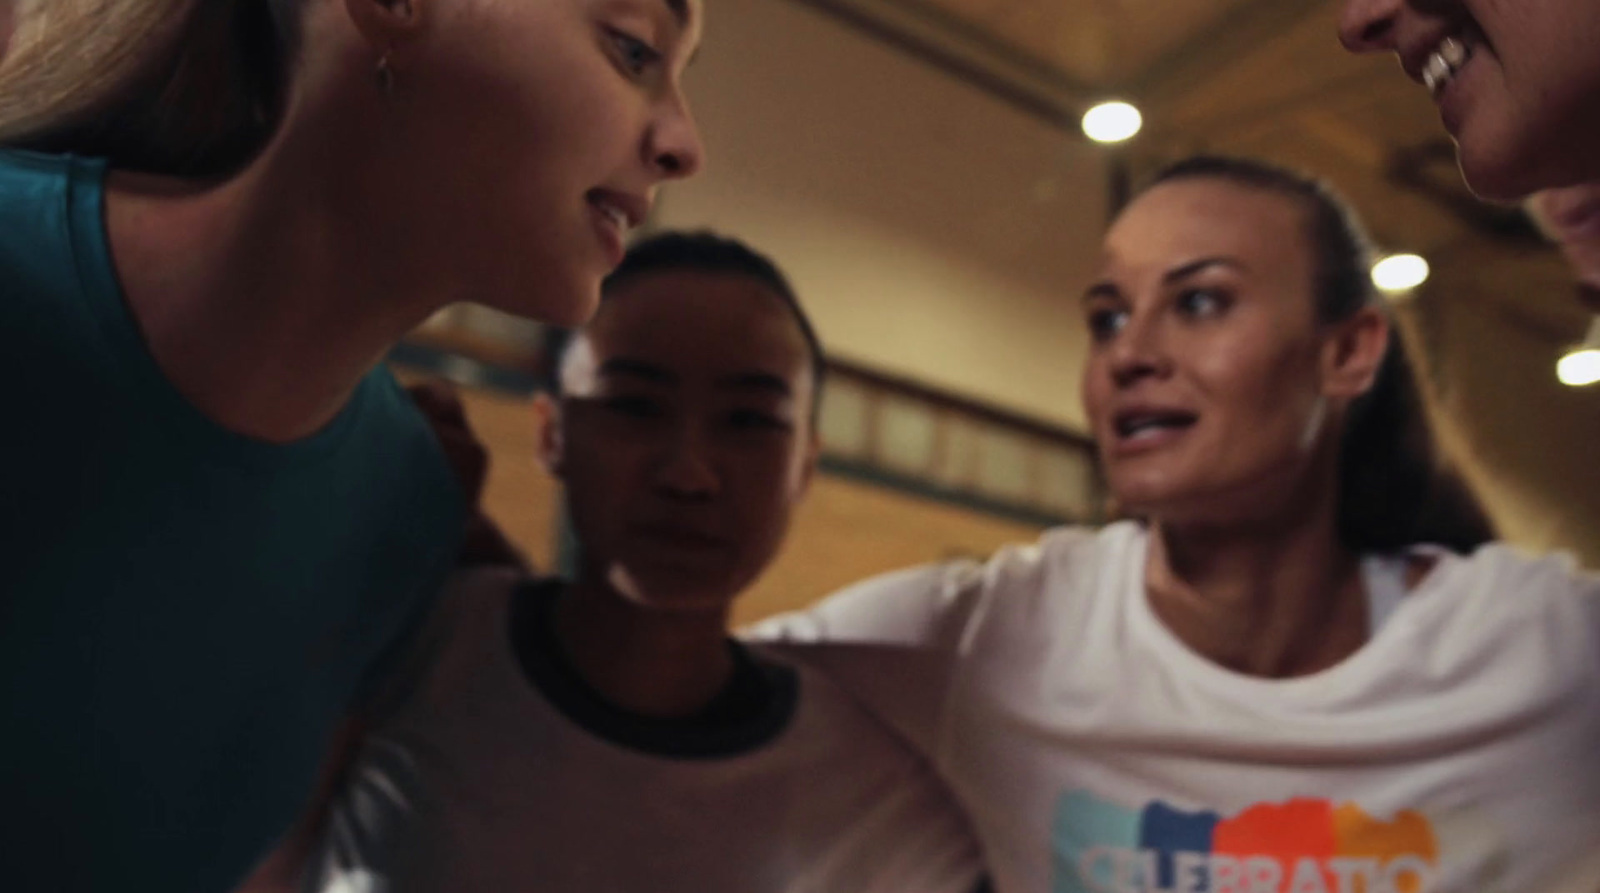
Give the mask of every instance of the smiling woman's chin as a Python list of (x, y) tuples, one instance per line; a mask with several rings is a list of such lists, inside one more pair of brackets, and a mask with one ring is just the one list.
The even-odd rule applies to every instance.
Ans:
[(1182, 481), (1154, 470), (1142, 470), (1136, 473), (1114, 474), (1110, 478), (1115, 501), (1121, 511), (1130, 516), (1145, 517), (1161, 513), (1175, 504), (1183, 502), (1190, 488)]
[(1524, 162), (1518, 160), (1515, 153), (1506, 151), (1507, 147), (1483, 144), (1474, 140), (1470, 133), (1457, 141), (1457, 159), (1463, 178), (1473, 194), (1483, 200), (1497, 202), (1514, 202), (1543, 188)]
[[(1487, 201), (1512, 203), (1541, 190), (1578, 184), (1600, 179), (1600, 148), (1577, 151), (1573, 143), (1582, 142), (1568, 131), (1547, 139), (1507, 125), (1492, 129), (1486, 122), (1469, 122), (1456, 141), (1458, 161), (1465, 181), (1474, 194)], [(1599, 148), (1600, 140), (1588, 145)]]

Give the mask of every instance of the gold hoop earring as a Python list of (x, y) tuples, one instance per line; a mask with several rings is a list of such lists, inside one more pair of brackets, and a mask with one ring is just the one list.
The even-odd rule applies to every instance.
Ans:
[(390, 61), (390, 51), (385, 51), (378, 61), (375, 74), (380, 90), (387, 96), (393, 96), (395, 85), (395, 77)]

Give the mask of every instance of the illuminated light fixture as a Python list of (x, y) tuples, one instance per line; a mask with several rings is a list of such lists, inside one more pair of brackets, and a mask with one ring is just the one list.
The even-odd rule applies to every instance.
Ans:
[(1086, 112), (1081, 120), (1084, 134), (1096, 142), (1110, 144), (1123, 142), (1138, 134), (1142, 127), (1143, 119), (1138, 109), (1129, 103), (1118, 101), (1111, 101), (1098, 104)]
[(1566, 354), (1557, 364), (1557, 377), (1562, 384), (1572, 387), (1583, 387), (1600, 382), (1600, 316), (1596, 316), (1592, 322), (1587, 337), (1583, 343)]
[(1430, 266), (1424, 258), (1415, 254), (1395, 254), (1383, 258), (1373, 266), (1371, 273), (1373, 283), (1381, 291), (1391, 294), (1400, 294), (1411, 291), (1426, 282), (1430, 275)]

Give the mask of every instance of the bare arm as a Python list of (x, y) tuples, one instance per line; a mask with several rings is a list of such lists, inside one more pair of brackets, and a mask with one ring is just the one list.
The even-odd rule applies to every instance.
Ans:
[(482, 509), (482, 495), (490, 459), (488, 452), (471, 425), (459, 396), (453, 387), (442, 382), (432, 381), (411, 386), (406, 390), (429, 423), (471, 506), (463, 548), (458, 560), (459, 567), (478, 567), (490, 565), (508, 565), (532, 573), (531, 563)]
[(331, 803), (341, 785), (366, 733), (366, 723), (360, 718), (350, 717), (336, 730), (325, 757), (316, 785), (304, 811), (275, 847), (237, 889), (235, 893), (295, 893), (299, 890), (305, 865), (321, 832)]

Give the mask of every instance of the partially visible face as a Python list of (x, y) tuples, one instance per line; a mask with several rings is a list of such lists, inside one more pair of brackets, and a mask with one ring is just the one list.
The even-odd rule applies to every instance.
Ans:
[(1552, 189), (1540, 193), (1532, 200), (1536, 211), (1545, 229), (1558, 244), (1580, 280), (1593, 285), (1600, 285), (1600, 180), (1575, 186)]
[(1340, 36), (1354, 52), (1391, 51), (1398, 55), (1407, 73), (1420, 84), (1429, 81), (1446, 128), (1456, 138), (1463, 174), (1477, 193), (1495, 199), (1513, 199), (1544, 188), (1600, 179), (1600, 50), (1600, 4), (1590, 0), (1345, 0)]
[(700, 40), (702, 0), (543, 0), (539, 2), (459, 1), (431, 3), (430, 38), (397, 74), (397, 108), (416, 112), (407, 127), (441, 210), (431, 224), (450, 245), (445, 253), (460, 266), (469, 298), (516, 313), (566, 325), (586, 321), (597, 305), (600, 280), (622, 259), (627, 232), (645, 220), (661, 183), (694, 174), (701, 165), (703, 150), (682, 89), (681, 77)]
[(1289, 198), (1216, 180), (1194, 179), (1160, 184), (1142, 195), (1118, 218), (1105, 239), (1100, 276), (1083, 298), (1092, 340), (1084, 384), (1085, 402), (1111, 491), (1124, 511), (1169, 521), (1237, 522), (1265, 515), (1306, 477), (1319, 447), (1332, 435), (1321, 372), (1324, 337), (1315, 320), (1312, 294), (1313, 262), (1305, 213)]
[(809, 423), (813, 386), (807, 345), (792, 314), (764, 284), (739, 275), (673, 271), (644, 274), (618, 287), (568, 354), (563, 373), (559, 442), (550, 446), (550, 463), (566, 485), (567, 499), (586, 572), (605, 576), (627, 599), (667, 610), (722, 610), (763, 571), (778, 549), (810, 477), (816, 451)]

